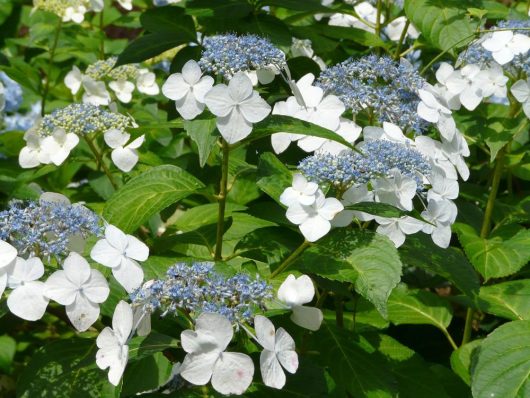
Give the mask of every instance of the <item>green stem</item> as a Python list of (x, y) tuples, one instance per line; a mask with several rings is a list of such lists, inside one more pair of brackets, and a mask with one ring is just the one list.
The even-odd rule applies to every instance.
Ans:
[(49, 92), (50, 84), (50, 77), (53, 65), (54, 58), (56, 49), (58, 44), (60, 34), (62, 26), (62, 20), (60, 17), (56, 28), (54, 38), (52, 45), (50, 49), (50, 57), (42, 95), (41, 106), (41, 115), (44, 116), (45, 114), (45, 109), (47, 97)]
[(103, 156), (102, 155), (97, 149), (92, 140), (86, 136), (84, 136), (85, 140), (87, 143), (95, 158), (97, 166), (101, 168), (107, 177), (109, 181), (115, 190), (119, 189), (118, 188), (118, 185), (114, 179), (110, 171), (107, 166), (103, 160)]
[(102, 9), (99, 16), (100, 41), (99, 56), (100, 60), (104, 60), (105, 58), (105, 40), (104, 21), (104, 9)]
[(222, 249), (224, 229), (224, 223), (226, 202), (228, 178), (229, 155), (230, 149), (229, 144), (222, 138), (222, 158), (221, 175), (220, 188), (218, 196), (218, 216), (217, 225), (216, 244), (214, 258), (216, 260), (222, 260)]
[[(480, 234), (481, 238), (486, 239), (490, 231), (492, 215), (502, 175), (506, 146), (499, 150), (495, 159), (496, 164), (495, 165), (490, 191), (487, 202)], [(472, 324), (474, 316), (474, 311), (472, 308), (468, 308), (467, 310), (463, 336), (461, 345), (463, 345), (470, 341), (472, 329)]]
[(406, 23), (399, 39), (394, 56), (395, 61), (400, 59), (400, 53), (401, 49), (406, 37), (408, 29), (410, 25), (410, 21), (407, 19)]
[(381, 16), (383, 3), (382, 0), (377, 0), (377, 10), (376, 17), (375, 32), (376, 36), (380, 37), (381, 27)]
[(444, 334), (454, 350), (457, 350), (458, 348), (458, 347), (453, 339), (447, 330), (448, 329), (443, 328), (442, 330), (441, 328), (442, 333)]
[(269, 279), (273, 278), (285, 270), (290, 264), (296, 260), (301, 253), (308, 247), (310, 246), (310, 242), (309, 242), (305, 240), (300, 246), (285, 259), (271, 275)]

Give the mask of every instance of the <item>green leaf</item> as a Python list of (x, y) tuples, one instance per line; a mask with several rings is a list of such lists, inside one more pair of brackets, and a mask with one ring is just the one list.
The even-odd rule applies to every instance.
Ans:
[(436, 295), (427, 291), (421, 290), (407, 290), (405, 286), (400, 286), (394, 289), (388, 300), (388, 317), (391, 322), (397, 325), (404, 324), (430, 324), (444, 331), (450, 324), (452, 317), (452, 311), (448, 301), (443, 299)]
[(261, 155), (258, 165), (258, 174), (260, 178), (257, 183), (258, 187), (272, 198), (279, 203), (279, 199), (284, 190), (292, 185), (292, 174), (288, 168), (273, 154), (268, 152)]
[(153, 168), (133, 178), (116, 192), (106, 203), (103, 215), (106, 220), (126, 232), (132, 232), (145, 222), (153, 215), (204, 187), (202, 183), (190, 174), (176, 166), (165, 165)]
[(179, 348), (180, 344), (178, 340), (170, 336), (152, 331), (148, 336), (137, 336), (131, 339), (129, 343), (129, 360), (130, 362), (139, 360), (150, 356), (156, 353), (172, 348)]
[(358, 341), (350, 331), (337, 328), (324, 321), (315, 340), (320, 354), (319, 358), (324, 366), (329, 366), (329, 371), (336, 384), (343, 388), (355, 398), (385, 398), (397, 396), (397, 384), (383, 357), (371, 347)]
[[(208, 203), (210, 204), (201, 205), (188, 209), (183, 213), (174, 221), (174, 225), (180, 230), (186, 232), (195, 230), (203, 226), (213, 224), (217, 221), (219, 204), (215, 203)], [(225, 212), (225, 217), (230, 217), (234, 212), (247, 210), (245, 206), (232, 203), (226, 203)]]
[(168, 34), (183, 34), (187, 35), (188, 41), (193, 42), (197, 40), (194, 21), (190, 16), (186, 14), (184, 8), (174, 7), (168, 7), (166, 8), (154, 8), (146, 10), (140, 17), (140, 22), (145, 29), (150, 32), (164, 32)]
[(41, 348), (33, 354), (29, 363), (24, 369), (17, 382), (17, 396), (21, 398), (47, 397), (62, 398), (69, 398), (74, 397), (78, 398), (109, 397), (114, 389), (108, 381), (106, 373), (99, 369), (95, 363), (95, 356), (97, 349), (94, 339), (70, 338), (69, 339), (56, 341)]
[(414, 25), (421, 31), (422, 35), (435, 47), (441, 50), (448, 50), (454, 46), (461, 47), (470, 42), (473, 38), (473, 33), (477, 26), (476, 22), (470, 20), (467, 14), (467, 9), (475, 5), (474, 1), (465, 0), (459, 1), (449, 0), (405, 0), (404, 10), (407, 16)]
[(488, 286), (484, 286), (480, 289), (479, 298), (479, 305), (481, 310), (488, 313), (512, 320), (530, 320), (530, 279), (525, 279), (521, 280), (511, 281)]
[(209, 119), (197, 119), (190, 121), (184, 121), (184, 127), (187, 133), (190, 137), (197, 145), (198, 149), (200, 166), (203, 167), (206, 163), (211, 152), (215, 146), (219, 135), (214, 133), (216, 129), (216, 118), (211, 118)]
[(509, 235), (505, 234), (494, 236), (489, 239), (481, 238), (471, 226), (457, 222), (454, 226), (460, 241), (468, 258), (478, 272), (487, 280), (494, 278), (504, 277), (515, 273), (530, 261), (530, 230), (522, 229), (514, 235)]
[(171, 362), (161, 353), (155, 353), (155, 354), (132, 363), (127, 367), (123, 377), (122, 395), (125, 396), (135, 395), (137, 393), (153, 390), (167, 382), (171, 374), (172, 368)]
[(303, 271), (313, 273), (328, 279), (353, 283), (356, 291), (372, 303), (385, 318), (387, 314), (387, 300), (393, 288), (399, 283), (402, 269), (402, 265), (395, 246), (387, 237), (368, 231), (359, 230), (335, 229), (311, 247), (304, 252), (299, 266)]
[(345, 209), (350, 210), (362, 211), (369, 214), (387, 218), (399, 218), (408, 214), (406, 212), (386, 203), (368, 202), (360, 202), (355, 204), (346, 206)]
[(452, 247), (443, 249), (433, 243), (429, 235), (417, 234), (412, 236), (408, 236), (404, 245), (400, 247), (400, 253), (402, 261), (406, 264), (427, 270), (443, 277), (451, 282), (466, 295), (470, 297), (475, 297), (478, 293), (480, 285), (479, 277), (463, 253), (459, 250)]
[(481, 398), (501, 397), (506, 398), (521, 398), (530, 396), (530, 321), (515, 321), (502, 325), (492, 332), (482, 343), (478, 352), (477, 361), (471, 375), (473, 398)]
[(185, 32), (169, 34), (163, 31), (145, 35), (138, 38), (131, 42), (119, 56), (117, 61), (116, 66), (132, 63), (137, 63), (154, 57), (164, 52), (180, 45), (188, 43), (190, 41)]
[(451, 366), (453, 370), (467, 385), (471, 385), (471, 381), (470, 370), (471, 369), (474, 355), (479, 351), (478, 346), (479, 348), (483, 340), (479, 339), (468, 343), (460, 347), (451, 354), (450, 360)]
[(255, 124), (251, 134), (245, 139), (238, 144), (245, 144), (252, 141), (270, 136), (270, 135), (281, 132), (306, 135), (328, 139), (342, 144), (352, 149), (355, 147), (339, 135), (332, 131), (311, 123), (292, 117), (280, 115), (270, 115), (263, 121)]
[(11, 366), (16, 350), (16, 341), (11, 337), (7, 335), (2, 335), (4, 336), (0, 336), (0, 369), (7, 374), (10, 370)]

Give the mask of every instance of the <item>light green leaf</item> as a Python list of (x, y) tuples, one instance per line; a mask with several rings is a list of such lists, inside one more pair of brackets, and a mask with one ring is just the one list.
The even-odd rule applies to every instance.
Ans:
[(476, 364), (472, 370), (471, 383), (474, 398), (489, 398), (493, 397), (506, 398), (522, 398), (530, 396), (530, 321), (515, 321), (502, 325), (492, 332), (482, 343), (478, 352)]
[(513, 235), (506, 234), (494, 236), (488, 239), (481, 238), (471, 226), (459, 223), (454, 225), (461, 243), (467, 256), (477, 271), (487, 280), (494, 278), (504, 277), (515, 273), (530, 261), (530, 230), (522, 229)]
[(126, 232), (133, 232), (153, 215), (204, 187), (202, 183), (190, 174), (176, 166), (167, 165), (155, 167), (133, 178), (116, 192), (106, 203), (103, 215), (106, 220)]
[(292, 183), (292, 174), (282, 161), (281, 161), (273, 154), (268, 152), (261, 155), (258, 167), (258, 174), (260, 178), (257, 183), (258, 187), (272, 198), (279, 203), (279, 197), (287, 187), (290, 187)]
[(421, 31), (422, 35), (435, 47), (441, 50), (447, 50), (454, 46), (461, 47), (470, 42), (473, 38), (473, 33), (478, 23), (469, 19), (466, 8), (473, 7), (474, 2), (467, 0), (458, 1), (436, 0), (406, 0), (404, 7), (406, 15), (417, 28)]
[(218, 139), (218, 135), (214, 134), (216, 127), (216, 121), (215, 117), (210, 119), (197, 119), (190, 121), (184, 121), (184, 127), (187, 133), (190, 137), (197, 145), (198, 149), (200, 166), (203, 167), (206, 163), (211, 152), (215, 146)]
[(471, 385), (470, 367), (471, 368), (474, 355), (478, 352), (478, 346), (479, 348), (483, 340), (479, 339), (470, 342), (460, 347), (451, 354), (450, 360), (451, 366), (453, 370), (467, 385)]
[(7, 335), (2, 335), (4, 336), (0, 336), (0, 369), (6, 373), (8, 373), (11, 367), (12, 362), (16, 351), (16, 341), (11, 337)]
[(340, 229), (336, 229), (305, 251), (300, 262), (299, 269), (308, 272), (333, 280), (353, 283), (356, 291), (375, 305), (379, 312), (386, 318), (387, 312), (387, 300), (392, 290), (400, 281), (402, 265), (395, 247), (387, 237), (369, 231)]
[(123, 383), (122, 392), (123, 396), (135, 395), (137, 393), (153, 390), (167, 382), (171, 374), (172, 368), (172, 363), (159, 352), (153, 355), (132, 363), (127, 367), (123, 377)]
[(388, 316), (391, 322), (397, 325), (404, 324), (430, 324), (442, 330), (446, 330), (450, 323), (452, 318), (452, 311), (448, 302), (432, 293), (421, 290), (407, 290), (405, 286), (400, 286), (394, 289), (388, 300)]
[(484, 286), (480, 289), (479, 298), (479, 303), (480, 309), (487, 313), (513, 320), (530, 320), (530, 279), (524, 279), (522, 280), (510, 281), (488, 286)]

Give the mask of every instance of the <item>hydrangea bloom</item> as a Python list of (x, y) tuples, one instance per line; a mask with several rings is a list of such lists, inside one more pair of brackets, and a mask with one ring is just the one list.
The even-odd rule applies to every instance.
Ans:
[(33, 0), (34, 9), (39, 9), (53, 13), (61, 17), (64, 22), (72, 21), (76, 23), (80, 23), (84, 21), (84, 14), (89, 11), (99, 12), (103, 7), (103, 2), (99, 0)]
[(379, 57), (371, 55), (358, 59), (349, 59), (322, 72), (317, 82), (327, 93), (337, 95), (347, 107), (356, 113), (366, 110), (370, 116), (371, 112), (381, 122), (387, 121), (398, 125), (405, 129), (411, 129), (419, 133), (425, 128), (425, 123), (417, 114), (416, 110), (419, 102), (418, 91), (425, 85), (425, 81), (412, 66), (405, 61), (398, 63), (387, 57)]
[(15, 112), (19, 109), (23, 99), (22, 96), (22, 89), (20, 85), (16, 82), (8, 77), (4, 72), (0, 72), (0, 84), (3, 84), (4, 88), (4, 92), (3, 94), (5, 103), (4, 108), (4, 112)]
[(38, 202), (32, 201), (27, 202), (19, 201), (11, 201), (8, 209), (0, 212), (0, 238), (16, 247), (20, 254), (45, 258), (55, 256), (62, 257), (67, 255), (72, 250), (72, 246), (79, 237), (86, 238), (90, 236), (96, 236), (101, 235), (100, 220), (97, 215), (82, 205), (72, 205), (62, 202), (54, 202), (42, 200)]
[(234, 34), (224, 34), (204, 38), (202, 45), (204, 48), (199, 64), (204, 71), (222, 76), (226, 79), (231, 79), (237, 72), (281, 70), (286, 67), (285, 54), (277, 48), (268, 40), (255, 35), (248, 34), (239, 36)]
[(221, 314), (233, 323), (244, 322), (249, 322), (256, 311), (264, 309), (266, 300), (272, 298), (272, 288), (265, 281), (258, 279), (252, 279), (249, 275), (241, 273), (230, 277), (225, 276), (215, 271), (213, 263), (196, 262), (190, 265), (185, 263), (178, 263), (168, 269), (165, 279), (154, 281), (132, 293), (131, 297), (134, 305), (143, 307), (145, 311), (150, 312), (160, 310), (162, 314), (173, 313), (183, 310), (191, 313), (195, 316), (207, 312)]

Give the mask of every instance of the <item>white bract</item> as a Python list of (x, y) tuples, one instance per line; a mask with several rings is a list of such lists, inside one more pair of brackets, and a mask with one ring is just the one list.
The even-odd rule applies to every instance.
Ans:
[(418, 93), (421, 100), (418, 104), (417, 111), (420, 117), (425, 120), (432, 123), (436, 123), (441, 134), (444, 138), (451, 139), (456, 132), (456, 125), (452, 116), (452, 111), (447, 107), (443, 98), (437, 96), (431, 91), (420, 89)]
[(0, 239), (0, 299), (7, 285), (8, 274), (11, 272), (16, 260), (17, 256), (17, 250), (13, 246), (6, 242)]
[(423, 218), (431, 224), (425, 223), (422, 230), (424, 232), (431, 235), (433, 242), (437, 245), (443, 248), (447, 248), (449, 245), (451, 237), (451, 226), (455, 221), (457, 214), (457, 208), (450, 200), (434, 200), (429, 200), (427, 209), (421, 213)]
[[(407, 22), (407, 18), (405, 16), (401, 16), (391, 21), (385, 28), (385, 32), (389, 39), (393, 41), (398, 41), (401, 37), (405, 28)], [(420, 33), (418, 31), (411, 23), (406, 31), (406, 35), (412, 39), (417, 39)]]
[(70, 90), (73, 95), (77, 94), (77, 93), (81, 87), (82, 83), (83, 75), (77, 66), (73, 66), (72, 70), (65, 76), (64, 82), (65, 84)]
[(150, 72), (146, 69), (140, 69), (138, 72), (138, 76), (136, 81), (136, 85), (139, 92), (149, 95), (159, 95), (160, 89), (156, 82), (156, 75), (152, 72)]
[(104, 370), (109, 368), (108, 378), (109, 382), (115, 386), (118, 385), (127, 364), (129, 348), (127, 342), (133, 330), (133, 314), (130, 305), (124, 301), (120, 301), (117, 305), (114, 312), (112, 320), (112, 328), (106, 326), (98, 336), (96, 342), (98, 349), (96, 356), (96, 363), (98, 367)]
[(105, 83), (101, 81), (97, 81), (85, 75), (82, 80), (83, 87), (85, 91), (83, 95), (83, 102), (89, 104), (98, 106), (105, 105), (109, 105), (111, 101), (111, 97), (106, 88)]
[(291, 206), (296, 203), (307, 206), (311, 205), (315, 202), (316, 194), (319, 185), (313, 182), (310, 182), (301, 174), (298, 173), (293, 176), (292, 187), (286, 188), (280, 197), (280, 202), (286, 206)]
[(183, 118), (190, 121), (203, 112), (205, 105), (205, 96), (211, 89), (214, 83), (214, 79), (210, 76), (202, 76), (202, 72), (198, 63), (194, 60), (190, 60), (183, 66), (182, 73), (175, 73), (170, 75), (162, 87), (162, 93), (168, 98), (175, 101), (176, 108)]
[(119, 101), (123, 103), (129, 103), (132, 98), (132, 93), (134, 90), (135, 86), (133, 83), (126, 80), (119, 80), (115, 81), (109, 82), (109, 86), (114, 92)]
[(85, 331), (98, 319), (100, 311), (99, 304), (104, 302), (107, 298), (110, 292), (106, 278), (98, 271), (90, 268), (89, 264), (83, 257), (73, 251), (64, 261), (63, 266), (63, 270), (56, 271), (46, 281), (45, 295), (51, 299), (66, 307), (67, 316), (78, 331)]
[(79, 23), (83, 22), (84, 18), (84, 15), (87, 11), (86, 7), (82, 6), (84, 5), (80, 5), (75, 7), (72, 6), (65, 9), (64, 14), (62, 18), (63, 22), (67, 22), (72, 21), (79, 24)]
[(118, 2), (122, 8), (123, 8), (129, 11), (132, 10), (133, 6), (132, 4), (132, 0), (118, 0)]
[(291, 320), (296, 324), (304, 328), (314, 331), (319, 329), (323, 319), (323, 315), (320, 309), (303, 305), (312, 301), (315, 294), (315, 290), (312, 282), (308, 275), (303, 275), (297, 278), (294, 275), (290, 274), (281, 285), (277, 293), (278, 299), (287, 305), (292, 311)]
[(251, 80), (243, 73), (239, 72), (230, 81), (228, 85), (222, 84), (216, 85), (205, 95), (204, 100), (206, 104), (212, 113), (217, 116), (217, 127), (222, 136), (230, 145), (240, 141), (249, 135), (252, 130), (253, 124), (265, 119), (271, 110), (266, 101), (259, 96), (258, 92), (254, 91)]
[(363, 128), (363, 137), (365, 141), (376, 140), (381, 139), (408, 145), (412, 143), (412, 141), (404, 135), (400, 127), (392, 123), (388, 122), (383, 122), (383, 127), (367, 126)]
[(425, 223), (408, 216), (404, 216), (400, 218), (391, 218), (375, 217), (375, 220), (379, 225), (376, 231), (381, 234), (386, 236), (394, 243), (396, 247), (400, 247), (404, 243), (406, 235), (417, 233), (422, 229)]
[(26, 260), (20, 257), (17, 257), (11, 273), (9, 273), (7, 283), (8, 288), (13, 289), (10, 293), (7, 302), (9, 310), (15, 315), (23, 319), (30, 321), (35, 321), (41, 319), (45, 312), (49, 300), (44, 294), (45, 284), (39, 280), (44, 274), (44, 267), (42, 261), (37, 257), (32, 257)]
[(331, 227), (330, 221), (333, 220), (334, 216), (345, 208), (337, 198), (325, 198), (324, 194), (321, 190), (317, 190), (314, 203), (310, 205), (304, 205), (300, 203), (294, 203), (288, 207), (286, 214), (287, 219), (294, 224), (298, 225), (301, 232), (307, 241), (313, 242), (323, 237), (330, 231)]
[(530, 37), (525, 35), (508, 30), (504, 31), (497, 31), (492, 33), (490, 37), (489, 37), (481, 43), (482, 47), (491, 52), (493, 59), (501, 65), (503, 65), (512, 61), (515, 55), (524, 54), (530, 50)]
[(144, 274), (142, 269), (136, 261), (146, 261), (149, 255), (149, 248), (142, 242), (132, 235), (127, 235), (116, 227), (109, 224), (105, 230), (105, 238), (98, 241), (93, 247), (90, 255), (93, 260), (105, 266), (112, 268), (112, 272), (117, 281), (124, 287), (127, 292), (131, 292), (140, 286), (143, 280)]
[(269, 319), (258, 314), (254, 319), (254, 324), (258, 343), (264, 348), (260, 355), (260, 368), (264, 384), (270, 387), (282, 389), (286, 382), (286, 377), (282, 367), (290, 373), (294, 374), (298, 368), (298, 356), (295, 350), (295, 343), (292, 337), (281, 327), (276, 331), (274, 326)]
[(36, 167), (41, 164), (47, 164), (51, 163), (50, 154), (42, 147), (42, 143), (43, 139), (37, 135), (33, 128), (30, 128), (24, 135), (24, 139), (26, 143), (26, 146), (22, 148), (19, 154), (19, 165), (23, 168), (31, 168)]
[(472, 111), (479, 105), (483, 98), (481, 88), (477, 80), (477, 78), (481, 70), (479, 66), (472, 64), (468, 64), (459, 70), (455, 70), (446, 80), (446, 85), (449, 92), (453, 95), (457, 96), (461, 104), (467, 109)]
[(63, 128), (55, 128), (52, 134), (42, 139), (40, 145), (42, 151), (48, 154), (50, 161), (57, 166), (61, 165), (68, 157), (72, 149), (76, 147), (79, 142), (79, 137), (73, 133), (67, 133)]
[(511, 91), (516, 100), (522, 104), (523, 110), (528, 119), (530, 117), (530, 78), (526, 80), (519, 80), (511, 86)]
[(417, 184), (414, 179), (404, 175), (397, 169), (394, 169), (390, 172), (392, 176), (388, 178), (387, 177), (379, 178), (373, 181), (372, 184), (374, 192), (375, 201), (389, 204), (404, 210), (411, 211), (413, 208), (412, 200), (416, 194)]
[[(374, 192), (368, 190), (367, 184), (363, 184), (361, 185), (353, 186), (346, 190), (342, 196), (341, 203), (345, 207), (362, 202), (374, 202)], [(331, 222), (332, 226), (341, 227), (348, 226), (353, 220), (355, 218), (361, 221), (368, 221), (373, 220), (374, 216), (365, 212), (345, 209), (336, 215)]]
[(136, 148), (137, 149), (143, 144), (145, 137), (144, 135), (137, 138), (128, 144), (127, 143), (130, 138), (130, 134), (117, 129), (112, 129), (104, 132), (104, 139), (107, 145), (112, 149), (111, 158), (116, 167), (125, 172), (129, 172), (135, 166), (139, 158)]
[(224, 352), (233, 337), (233, 330), (230, 321), (222, 315), (214, 313), (203, 313), (197, 318), (195, 330), (186, 330), (181, 333), (181, 341), (182, 347), (187, 353), (180, 368), (180, 376), (194, 385), (205, 385), (211, 380), (212, 386), (215, 390), (223, 394), (241, 394), (246, 391), (252, 381), (254, 370), (254, 366), (250, 357), (242, 353)]

